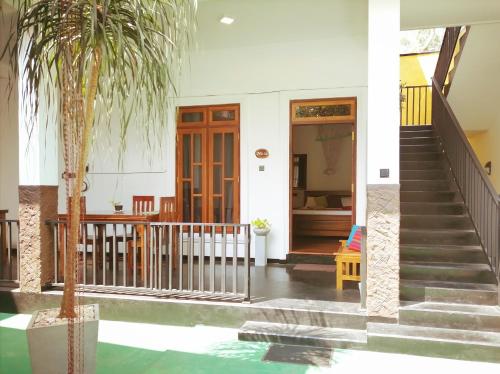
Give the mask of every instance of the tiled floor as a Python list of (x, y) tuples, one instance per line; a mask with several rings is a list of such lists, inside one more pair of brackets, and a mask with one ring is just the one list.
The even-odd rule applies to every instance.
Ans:
[[(97, 355), (97, 373), (142, 373), (146, 374), (153, 373), (239, 373), (340, 373), (353, 374), (362, 373), (407, 374), (424, 372), (428, 374), (439, 373), (500, 373), (500, 365), (402, 355), (346, 350), (334, 350), (328, 360), (329, 355), (322, 351), (308, 351), (308, 355), (318, 355), (320, 360), (311, 359), (306, 361), (316, 363), (321, 366), (292, 363), (268, 361), (274, 357), (279, 361), (297, 362), (304, 361), (304, 352), (296, 347), (279, 346), (272, 350), (272, 354), (267, 354), (270, 347), (270, 343), (238, 342), (237, 337), (237, 330), (204, 326), (184, 327), (110, 321), (100, 321)], [(26, 339), (24, 330), (29, 320), (29, 315), (0, 314), (0, 373), (9, 373), (22, 374), (31, 372)]]

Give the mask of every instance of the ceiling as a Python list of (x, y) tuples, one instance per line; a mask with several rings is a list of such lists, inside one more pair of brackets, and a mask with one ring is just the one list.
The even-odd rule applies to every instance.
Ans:
[(476, 25), (471, 27), (448, 97), (450, 103), (462, 127), (468, 131), (477, 131), (486, 130), (495, 124), (500, 115), (500, 89), (500, 43), (496, 42), (500, 39), (500, 23)]

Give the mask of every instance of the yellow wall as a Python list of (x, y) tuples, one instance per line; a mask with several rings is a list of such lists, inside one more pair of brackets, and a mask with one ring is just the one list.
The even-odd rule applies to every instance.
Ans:
[(467, 136), (471, 145), (483, 167), (486, 162), (491, 161), (492, 165), (490, 179), (498, 194), (500, 191), (500, 153), (498, 144), (495, 140), (500, 138), (500, 117), (496, 124), (492, 126), (490, 130), (473, 133), (468, 133)]
[[(431, 84), (431, 78), (433, 74), (439, 53), (425, 53), (427, 54), (405, 55), (400, 55), (400, 80), (403, 85), (407, 87), (412, 86), (423, 86)], [(401, 112), (401, 122), (403, 125), (422, 124), (430, 124), (431, 120), (432, 93), (430, 88), (426, 89), (420, 89), (402, 90), (405, 95), (405, 100), (402, 104)], [(427, 113), (423, 110), (427, 107)]]

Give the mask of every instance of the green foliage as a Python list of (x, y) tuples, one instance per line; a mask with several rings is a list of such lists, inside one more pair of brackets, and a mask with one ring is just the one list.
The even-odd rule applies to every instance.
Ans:
[(27, 107), (25, 112), (36, 116), (39, 106), (40, 94), (45, 95), (50, 105), (58, 102), (58, 92), (62, 91), (61, 79), (67, 45), (71, 44), (72, 67), (82, 97), (85, 97), (93, 58), (97, 49), (101, 55), (101, 60), (95, 104), (96, 114), (94, 125), (93, 138), (101, 130), (110, 130), (112, 113), (119, 113), (120, 126), (119, 139), (123, 148), (129, 125), (134, 121), (140, 126), (149, 146), (152, 139), (158, 139), (159, 128), (166, 125), (170, 97), (175, 96), (176, 77), (182, 62), (185, 49), (189, 46), (195, 23), (197, 0), (18, 0), (17, 32), (11, 35), (12, 42), (2, 54), (9, 53), (12, 65), (16, 68), (18, 58), (25, 62), (25, 70), (18, 73), (23, 76), (25, 87), (22, 94)]
[(258, 218), (254, 220), (251, 223), (252, 226), (258, 229), (266, 229), (271, 227), (271, 225), (268, 221), (267, 219), (262, 219)]

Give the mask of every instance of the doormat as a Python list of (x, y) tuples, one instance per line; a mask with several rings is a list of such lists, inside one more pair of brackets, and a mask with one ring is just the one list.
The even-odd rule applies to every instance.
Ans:
[(295, 271), (312, 271), (331, 272), (335, 272), (336, 270), (336, 265), (318, 264), (298, 264), (293, 267), (294, 272)]
[(285, 363), (300, 364), (324, 367), (330, 367), (333, 350), (330, 349), (318, 347), (297, 346), (273, 344), (270, 347), (262, 360), (267, 361)]

